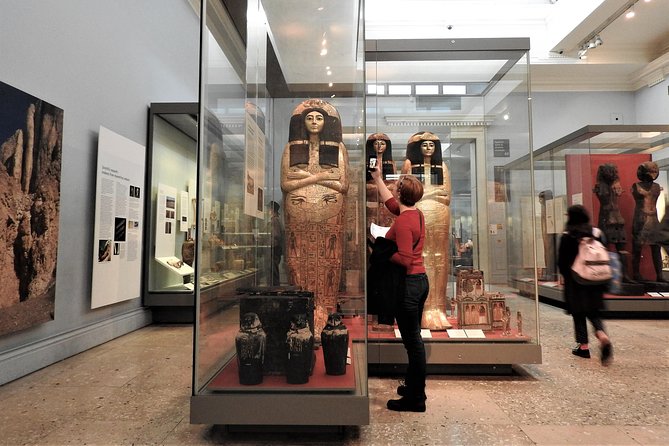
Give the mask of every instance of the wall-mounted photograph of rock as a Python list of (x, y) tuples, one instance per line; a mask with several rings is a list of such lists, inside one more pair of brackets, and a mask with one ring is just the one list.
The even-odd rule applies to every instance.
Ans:
[(0, 303), (0, 337), (53, 319), (56, 281), (56, 269), (59, 227), (60, 189), (63, 125), (63, 110), (55, 106), (0, 81)]

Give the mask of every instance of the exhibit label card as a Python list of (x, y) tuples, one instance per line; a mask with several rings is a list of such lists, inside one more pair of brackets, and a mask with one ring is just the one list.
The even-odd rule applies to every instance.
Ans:
[(245, 174), (244, 213), (253, 217), (264, 218), (265, 165), (265, 134), (262, 128), (257, 124), (258, 114), (262, 113), (256, 106), (248, 108), (246, 113), (245, 128), (246, 132), (245, 137)]
[(91, 297), (91, 308), (96, 308), (140, 297), (141, 291), (142, 233), (145, 190), (145, 147), (102, 126), (99, 133), (94, 236), (92, 255), (93, 271)]

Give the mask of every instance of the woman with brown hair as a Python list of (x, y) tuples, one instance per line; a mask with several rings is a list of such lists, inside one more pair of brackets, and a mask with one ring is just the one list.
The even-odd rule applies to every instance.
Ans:
[(423, 197), (423, 184), (413, 175), (402, 175), (397, 185), (398, 200), (393, 195), (384, 182), (378, 165), (370, 172), (385, 205), (397, 218), (384, 237), (397, 243), (397, 252), (390, 257), (391, 262), (404, 266), (406, 270), (404, 298), (397, 305), (395, 317), (408, 358), (408, 365), (405, 378), (405, 384), (398, 387), (397, 392), (403, 398), (388, 400), (387, 405), (388, 409), (396, 411), (405, 411), (422, 412), (426, 411), (425, 400), (426, 356), (425, 349), (420, 333), (424, 305), (429, 291), (429, 284), (423, 263), (423, 246), (425, 239), (425, 222), (421, 211), (416, 208), (416, 203)]

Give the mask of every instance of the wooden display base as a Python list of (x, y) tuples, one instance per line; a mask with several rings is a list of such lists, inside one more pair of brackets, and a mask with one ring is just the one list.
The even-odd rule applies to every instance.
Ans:
[(369, 424), (369, 397), (367, 393), (367, 365), (364, 359), (368, 350), (363, 342), (353, 342), (351, 350), (353, 362), (349, 367), (355, 370), (347, 370), (347, 375), (354, 376), (355, 385), (350, 392), (295, 392), (296, 386), (291, 386), (291, 392), (252, 391), (258, 386), (244, 386), (245, 392), (235, 391), (212, 391), (208, 388), (191, 397), (190, 412), (190, 423), (197, 424), (244, 425), (263, 426), (352, 426)]

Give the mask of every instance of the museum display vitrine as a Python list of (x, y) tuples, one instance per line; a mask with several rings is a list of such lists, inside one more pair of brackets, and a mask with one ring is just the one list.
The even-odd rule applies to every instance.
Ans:
[[(195, 249), (198, 231), (209, 249), (202, 253), (200, 261), (205, 272), (197, 276), (201, 289), (214, 294), (214, 288), (233, 281), (238, 286), (249, 286), (255, 283), (255, 275), (260, 269), (258, 264), (268, 257), (268, 227), (245, 225), (236, 213), (236, 208), (223, 206), (226, 196), (222, 185), (216, 192), (208, 188), (200, 202), (202, 227), (198, 229), (196, 212), (198, 205), (197, 179), (198, 103), (152, 103), (149, 110), (149, 121), (147, 187), (151, 192), (146, 211), (149, 218), (145, 228), (147, 232), (145, 267), (147, 278), (144, 284), (144, 304), (152, 308), (155, 320), (170, 322), (193, 322), (195, 278)], [(240, 136), (234, 126), (224, 125), (208, 110), (203, 121), (209, 144), (207, 164), (220, 173), (225, 171), (228, 161), (222, 148), (224, 142), (231, 148), (238, 147)]]
[(143, 283), (144, 306), (152, 307), (156, 321), (192, 322), (194, 301), (194, 271), (193, 267), (195, 226), (195, 198), (198, 103), (152, 103), (149, 108), (147, 148), (147, 176), (145, 190), (149, 191), (145, 212), (145, 254), (144, 263), (145, 279)]
[[(364, 199), (364, 117), (363, 82), (364, 60), (359, 1), (338, 2), (337, 8), (324, 10), (311, 3), (249, 1), (242, 11), (239, 2), (204, 1), (202, 12), (202, 52), (197, 194), (198, 212), (195, 241), (195, 311), (193, 387), (191, 402), (191, 423), (250, 425), (357, 425), (369, 423), (364, 288), (365, 272)], [(207, 287), (209, 280), (220, 280), (217, 286)], [(243, 17), (239, 23), (233, 23), (233, 17)]]
[[(430, 284), (430, 295), (426, 303), (422, 327), (428, 353), (428, 367), (459, 365), (504, 369), (512, 364), (541, 362), (536, 292), (530, 291), (531, 300), (522, 296), (516, 280), (535, 274), (534, 239), (530, 236), (535, 229), (532, 171), (510, 172), (503, 167), (511, 161), (528, 156), (531, 151), (530, 130), (528, 39), (465, 39), (417, 40), (366, 40), (366, 107), (367, 159), (375, 158), (383, 163), (384, 180), (392, 191), (402, 175), (415, 175), (424, 183), (425, 195), (417, 205), (425, 214), (427, 233), (423, 256)], [(370, 368), (380, 369), (406, 363), (406, 355), (393, 319), (374, 306), (371, 300), (367, 324)], [(392, 224), (392, 217), (385, 213), (374, 184), (367, 181), (366, 209), (368, 222), (384, 227)], [(435, 150), (425, 149), (424, 144), (431, 144)], [(367, 229), (367, 237), (374, 238), (373, 232)]]
[[(539, 203), (540, 211), (537, 215), (540, 219), (536, 234), (539, 267), (538, 290), (542, 297), (559, 305), (563, 304), (562, 282), (556, 268), (558, 242), (565, 225), (565, 214), (568, 206), (581, 203), (590, 213), (593, 225), (599, 227), (604, 233), (609, 251), (617, 254), (622, 266), (621, 284), (605, 294), (606, 312), (665, 317), (669, 309), (669, 261), (666, 250), (668, 241), (664, 225), (667, 201), (669, 154), (669, 125), (588, 125), (534, 151), (533, 160), (528, 157), (514, 161), (507, 166), (508, 172), (513, 175), (533, 163), (536, 189), (535, 202)], [(525, 287), (532, 288), (534, 279), (530, 277), (518, 277)]]

